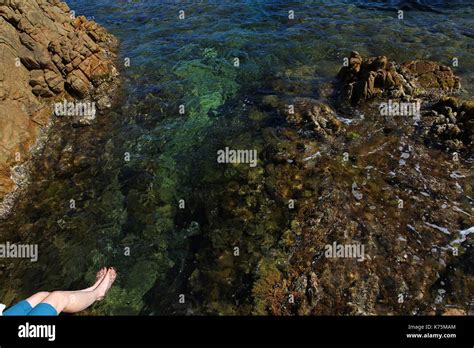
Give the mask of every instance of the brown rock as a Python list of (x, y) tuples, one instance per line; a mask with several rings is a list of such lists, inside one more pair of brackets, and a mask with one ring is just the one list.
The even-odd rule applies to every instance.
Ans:
[(450, 107), (453, 111), (457, 111), (459, 107), (459, 101), (457, 98), (453, 97), (442, 97), (437, 103), (433, 105), (433, 109), (437, 111), (438, 112), (443, 112), (445, 109), (445, 107)]
[(89, 93), (92, 85), (85, 74), (80, 70), (75, 70), (70, 74), (68, 76), (66, 82), (67, 85), (70, 89), (72, 93), (80, 98), (85, 98)]
[(43, 70), (32, 70), (30, 73), (30, 85), (33, 87), (39, 85), (45, 87), (47, 87), (46, 80), (45, 82), (44, 74)]
[(45, 79), (46, 82), (51, 90), (57, 94), (58, 94), (64, 91), (64, 80), (60, 74), (50, 70), (46, 70), (44, 75)]
[(71, 24), (76, 28), (79, 28), (81, 26), (82, 22), (80, 17), (76, 17), (72, 22)]
[(411, 61), (401, 64), (401, 72), (408, 77), (412, 78), (414, 84), (421, 89), (439, 89), (442, 91), (449, 91), (461, 88), (460, 87), (459, 78), (455, 76), (449, 67), (440, 65), (434, 62), (423, 60), (419, 61)]
[[(93, 51), (96, 56), (86, 70), (92, 78), (95, 74), (100, 74), (105, 80), (112, 72), (113, 64), (109, 57), (115, 55), (111, 51), (115, 45), (115, 39), (96, 23), (89, 24), (86, 18), (71, 20), (68, 5), (58, 0), (16, 0), (0, 2), (0, 31), (2, 39), (0, 41), (0, 203), (6, 193), (15, 186), (11, 179), (10, 165), (17, 164), (13, 160), (15, 152), (20, 152), (22, 161), (26, 158), (29, 150), (35, 143), (40, 130), (48, 125), (51, 114), (51, 97), (58, 96), (81, 98), (89, 94), (92, 87), (88, 77), (78, 68)], [(103, 80), (98, 80), (95, 86), (98, 94), (95, 98), (99, 100), (106, 88), (101, 84)], [(68, 91), (64, 90), (67, 79)], [(17, 64), (18, 57), (21, 64)]]
[(370, 70), (375, 71), (379, 70), (380, 69), (384, 70), (387, 68), (388, 60), (386, 56), (380, 56), (376, 58), (375, 58), (373, 62), (371, 63)]
[(464, 309), (456, 308), (448, 308), (441, 314), (444, 316), (463, 316), (467, 315), (466, 311)]
[(438, 96), (458, 90), (460, 86), (459, 78), (455, 76), (449, 67), (440, 65), (434, 62), (424, 60), (407, 62), (402, 64), (399, 68), (393, 63), (388, 61), (388, 58), (384, 56), (364, 58), (360, 56), (357, 52), (352, 52), (349, 61), (349, 66), (341, 68), (338, 77), (341, 81), (345, 90), (344, 98), (354, 106), (363, 100), (367, 100), (379, 97), (386, 96), (394, 98), (398, 98), (408, 95), (415, 97), (426, 95), (431, 95)]
[(68, 74), (74, 70), (74, 68), (72, 64), (70, 63), (66, 65), (65, 64), (64, 71), (64, 72)]
[(72, 65), (75, 69), (76, 68), (81, 64), (82, 60), (80, 56), (75, 56), (77, 57), (73, 60), (72, 61)]
[(55, 69), (55, 66), (48, 51), (46, 47), (43, 47), (38, 44), (36, 44), (33, 51), (33, 54), (37, 62), (40, 64), (41, 68), (53, 70)]
[(463, 103), (459, 110), (458, 123), (463, 131), (463, 141), (467, 148), (469, 148), (472, 152), (474, 145), (474, 101), (469, 101)]
[(387, 57), (383, 56), (368, 58), (365, 59), (355, 51), (350, 54), (349, 66), (341, 68), (338, 76), (344, 83), (346, 91), (345, 95), (352, 105), (356, 105), (362, 100), (366, 100), (381, 96), (385, 90), (400, 88), (403, 80), (398, 74), (394, 68), (393, 64), (389, 63)]
[(473, 118), (474, 116), (474, 101), (469, 101), (463, 103), (459, 111), (462, 112), (464, 112), (466, 117)]
[(54, 96), (54, 94), (48, 87), (44, 87), (40, 85), (35, 85), (37, 86), (33, 86), (32, 90), (33, 94), (39, 97), (45, 98), (49, 98)]
[(6, 86), (5, 86), (3, 82), (0, 82), (0, 100), (4, 100), (8, 97), (9, 91)]
[(108, 75), (110, 68), (102, 61), (95, 55), (92, 55), (82, 62), (79, 67), (84, 74), (96, 85), (101, 82), (99, 81)]
[(21, 33), (19, 36), (19, 38), (21, 42), (25, 47), (31, 51), (34, 51), (35, 47), (36, 47), (37, 43), (31, 36), (25, 33)]
[(25, 46), (21, 46), (19, 50), (19, 57), (22, 64), (28, 69), (40, 69), (40, 64), (36, 59), (32, 51), (28, 50)]
[(443, 97), (438, 102), (433, 105), (433, 110), (432, 114), (433, 122), (427, 134), (427, 141), (435, 143), (446, 149), (457, 150), (455, 151), (466, 149), (471, 151), (474, 143), (474, 118), (472, 113), (474, 102), (464, 102), (459, 108), (459, 99), (452, 97)]
[(337, 117), (335, 112), (327, 105), (314, 99), (308, 98), (296, 98), (294, 101), (288, 102), (294, 108), (285, 108), (279, 112), (283, 113), (286, 117), (289, 123), (302, 127), (308, 126), (312, 130), (319, 136), (324, 137), (337, 134), (339, 133), (342, 127), (342, 123)]
[(34, 112), (31, 116), (31, 120), (32, 120), (36, 123), (42, 126), (46, 126), (51, 116), (51, 112), (50, 108), (46, 107), (43, 107), (43, 108), (39, 110)]
[(415, 75), (420, 75), (432, 72), (439, 70), (439, 65), (433, 62), (424, 60), (420, 60), (422, 61), (412, 61), (406, 62), (401, 65), (401, 68)]

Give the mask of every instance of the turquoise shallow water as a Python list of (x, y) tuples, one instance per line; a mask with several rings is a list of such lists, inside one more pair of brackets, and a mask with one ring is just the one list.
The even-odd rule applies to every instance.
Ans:
[[(276, 207), (266, 206), (267, 211), (253, 212), (262, 222), (243, 231), (230, 216), (221, 216), (222, 225), (213, 227), (209, 216), (219, 216), (220, 188), (245, 183), (245, 189), (260, 192), (258, 172), (253, 177), (237, 168), (224, 169), (215, 163), (215, 151), (228, 145), (264, 150), (262, 127), (275, 122), (259, 114), (248, 117), (249, 110), (263, 95), (272, 91), (287, 95), (320, 97), (336, 75), (345, 56), (354, 49), (365, 55), (386, 55), (399, 62), (414, 59), (429, 59), (449, 65), (456, 56), (460, 66), (453, 68), (462, 79), (464, 97), (472, 97), (474, 34), (472, 24), (473, 2), (452, 2), (448, 5), (418, 2), (414, 5), (392, 1), (382, 6), (380, 2), (324, 1), (191, 1), (180, 3), (168, 1), (70, 0), (69, 7), (103, 25), (120, 40), (120, 63), (130, 58), (130, 67), (122, 65), (123, 90), (116, 108), (92, 128), (71, 131), (64, 126), (46, 147), (45, 164), (38, 165), (30, 194), (32, 198), (21, 203), (15, 214), (2, 228), (8, 234), (40, 244), (41, 263), (12, 263), (3, 267), (2, 274), (9, 284), (0, 294), (7, 299), (19, 298), (42, 288), (64, 288), (81, 287), (94, 278), (94, 270), (105, 264), (115, 264), (121, 275), (107, 300), (93, 309), (93, 313), (132, 314), (233, 313), (226, 303), (239, 302), (251, 306), (249, 296), (253, 277), (244, 272), (214, 273), (213, 262), (205, 260), (215, 250), (224, 251), (243, 239), (254, 249), (241, 262), (240, 269), (255, 267), (259, 255), (271, 254), (288, 222), (287, 216)], [(206, 294), (205, 277), (214, 278), (222, 290), (219, 294)], [(211, 302), (216, 298), (223, 301), (222, 307), (202, 306), (203, 301)], [(177, 300), (179, 294), (188, 294), (188, 306), (182, 306)], [(397, 8), (404, 8), (404, 20), (397, 19)], [(229, 263), (224, 253), (215, 263)], [(70, 209), (70, 199), (75, 199), (77, 209)], [(294, 11), (295, 19), (288, 19), (289, 11)], [(184, 114), (179, 113), (180, 105), (185, 105)], [(184, 11), (185, 19), (179, 19), (180, 10)], [(244, 307), (242, 314), (252, 311)]]

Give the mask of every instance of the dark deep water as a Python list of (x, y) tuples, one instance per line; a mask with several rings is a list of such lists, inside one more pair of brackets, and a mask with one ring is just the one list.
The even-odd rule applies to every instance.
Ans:
[[(120, 276), (105, 302), (95, 306), (89, 313), (114, 314), (251, 313), (252, 272), (261, 258), (281, 252), (278, 247), (283, 231), (290, 227), (289, 212), (269, 202), (263, 186), (263, 163), (251, 171), (248, 167), (220, 166), (216, 161), (216, 151), (227, 146), (265, 151), (264, 129), (278, 121), (252, 108), (264, 95), (274, 93), (319, 98), (337, 74), (343, 59), (352, 49), (366, 55), (386, 55), (399, 62), (415, 59), (430, 59), (449, 66), (455, 56), (460, 64), (454, 70), (462, 79), (465, 97), (473, 97), (474, 59), (473, 3), (465, 1), (336, 1), (189, 1), (179, 4), (172, 1), (68, 0), (71, 9), (95, 20), (119, 38), (123, 84), (119, 105), (93, 127), (73, 130), (65, 126), (52, 138), (46, 148), (44, 164), (37, 168), (28, 199), (24, 198), (13, 215), (0, 229), (14, 239), (40, 244), (40, 262), (12, 261), (1, 269), (2, 287), (0, 297), (8, 302), (42, 289), (83, 287), (94, 278), (95, 270), (106, 264), (117, 266)], [(236, 268), (230, 255), (237, 244), (244, 250)], [(221, 204), (235, 205), (237, 218), (221, 211)], [(178, 302), (179, 294), (186, 294), (186, 307)], [(404, 9), (404, 20), (397, 19), (397, 9)], [(185, 20), (178, 19), (180, 9), (184, 10)], [(290, 10), (296, 15), (294, 20), (287, 19)], [(70, 199), (75, 200), (76, 208), (70, 209)]]

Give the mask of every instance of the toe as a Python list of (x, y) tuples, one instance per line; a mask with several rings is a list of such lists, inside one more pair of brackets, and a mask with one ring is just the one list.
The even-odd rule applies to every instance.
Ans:
[(97, 280), (99, 280), (104, 277), (104, 276), (106, 272), (106, 268), (102, 268), (98, 271), (97, 276)]

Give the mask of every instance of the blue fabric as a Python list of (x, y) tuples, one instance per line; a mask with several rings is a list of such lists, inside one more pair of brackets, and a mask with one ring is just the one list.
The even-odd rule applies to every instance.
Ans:
[(23, 300), (3, 312), (3, 316), (57, 316), (58, 314), (56, 310), (52, 305), (45, 303), (41, 303), (33, 308), (26, 300)]
[(31, 310), (27, 315), (30, 316), (57, 316), (58, 314), (55, 308), (51, 305), (47, 303), (40, 303)]
[(26, 316), (32, 310), (32, 306), (25, 300), (23, 300), (3, 312), (3, 316)]

